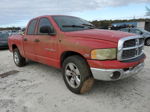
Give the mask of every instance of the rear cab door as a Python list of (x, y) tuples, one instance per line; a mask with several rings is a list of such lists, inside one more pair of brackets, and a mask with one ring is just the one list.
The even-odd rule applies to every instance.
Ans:
[(38, 20), (37, 18), (32, 20), (31, 20), (28, 25), (27, 28), (27, 29), (23, 38), (24, 53), (26, 58), (36, 61), (36, 55), (35, 52), (36, 54), (36, 49), (35, 44), (36, 44), (35, 40), (37, 35), (35, 34), (37, 33), (35, 33)]

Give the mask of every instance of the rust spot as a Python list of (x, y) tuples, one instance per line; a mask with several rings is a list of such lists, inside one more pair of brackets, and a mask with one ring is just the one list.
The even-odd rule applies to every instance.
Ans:
[(20, 71), (15, 70), (11, 70), (13, 71), (10, 71), (0, 74), (0, 77), (3, 78), (7, 77), (7, 76), (15, 74), (19, 72)]
[(80, 91), (81, 94), (88, 92), (92, 87), (94, 83), (94, 79), (92, 78), (87, 79), (85, 82), (84, 82), (82, 87)]

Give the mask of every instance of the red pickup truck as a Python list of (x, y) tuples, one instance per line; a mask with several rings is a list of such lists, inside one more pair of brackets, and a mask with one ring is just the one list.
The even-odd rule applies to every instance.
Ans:
[(97, 29), (90, 23), (80, 18), (70, 16), (56, 15), (49, 16), (42, 16), (32, 19), (27, 26), (25, 33), (22, 35), (14, 35), (9, 38), (8, 42), (10, 51), (13, 52), (13, 58), (16, 65), (20, 67), (24, 66), (26, 63), (26, 59), (28, 59), (45, 64), (58, 68), (62, 68), (64, 81), (69, 90), (77, 94), (85, 93), (85, 92), (89, 91), (93, 84), (94, 79), (108, 81), (113, 81), (125, 78), (133, 75), (139, 73), (143, 69), (144, 65), (145, 54), (143, 52), (144, 42), (144, 38), (141, 36), (136, 36), (138, 35), (123, 32), (106, 30)]

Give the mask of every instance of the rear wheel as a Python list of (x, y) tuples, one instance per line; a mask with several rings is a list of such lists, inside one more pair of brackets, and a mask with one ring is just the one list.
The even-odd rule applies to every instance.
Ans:
[(150, 46), (150, 38), (148, 38), (145, 40), (145, 44), (148, 46)]
[(26, 63), (26, 59), (23, 57), (21, 55), (18, 49), (17, 48), (13, 50), (13, 58), (14, 62), (18, 67), (22, 67), (25, 66)]
[(94, 82), (94, 80), (91, 74), (91, 72), (87, 63), (82, 57), (78, 56), (72, 56), (68, 58), (64, 61), (63, 66), (63, 76), (65, 83), (69, 90), (73, 92), (73, 93), (80, 94), (87, 92), (90, 90)]

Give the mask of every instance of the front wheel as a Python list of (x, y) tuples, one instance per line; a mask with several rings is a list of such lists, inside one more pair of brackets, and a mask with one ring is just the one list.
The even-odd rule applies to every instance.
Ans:
[(18, 49), (17, 48), (13, 50), (13, 58), (14, 62), (18, 67), (22, 67), (25, 66), (26, 63), (26, 59), (23, 57), (21, 55)]
[(145, 40), (145, 44), (148, 46), (150, 46), (150, 38), (148, 38)]
[(63, 76), (65, 83), (69, 90), (73, 92), (73, 93), (80, 94), (87, 92), (90, 90), (94, 82), (94, 80), (92, 76), (91, 72), (87, 63), (82, 57), (78, 56), (72, 56), (68, 58), (64, 61), (63, 66)]

